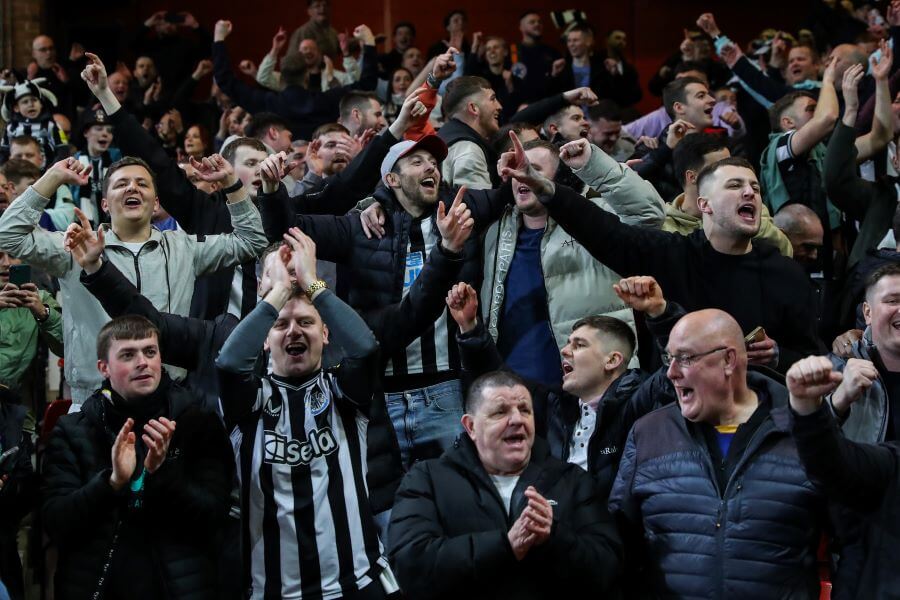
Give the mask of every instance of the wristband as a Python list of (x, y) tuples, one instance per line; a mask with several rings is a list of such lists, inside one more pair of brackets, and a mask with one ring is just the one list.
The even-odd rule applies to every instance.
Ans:
[(222, 193), (229, 194), (234, 193), (240, 190), (243, 186), (243, 182), (239, 179), (232, 185), (222, 189)]
[(43, 317), (43, 318), (34, 317), (35, 321), (39, 323), (43, 323), (47, 321), (49, 319), (50, 313), (50, 308), (47, 304), (43, 304), (44, 307), (46, 312), (45, 313)]
[(426, 77), (425, 81), (428, 86), (433, 89), (439, 89), (440, 83), (431, 71)]
[(322, 289), (327, 289), (327, 283), (322, 280), (317, 280), (310, 285), (305, 291), (306, 296), (311, 300), (314, 294), (318, 291)]

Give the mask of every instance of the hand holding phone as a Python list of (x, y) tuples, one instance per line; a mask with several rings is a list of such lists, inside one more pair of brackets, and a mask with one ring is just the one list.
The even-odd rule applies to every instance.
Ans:
[(9, 269), (9, 283), (13, 284), (20, 288), (25, 284), (31, 282), (32, 275), (31, 272), (31, 266), (29, 265), (19, 264), (21, 265), (12, 265)]
[(761, 342), (765, 340), (767, 336), (765, 330), (762, 326), (758, 326), (745, 336), (744, 340), (746, 345), (748, 346), (754, 343)]

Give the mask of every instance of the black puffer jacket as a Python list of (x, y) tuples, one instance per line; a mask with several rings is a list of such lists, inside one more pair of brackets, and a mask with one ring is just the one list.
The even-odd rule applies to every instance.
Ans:
[[(410, 599), (455, 598), (478, 599), (515, 598), (519, 600), (581, 597), (587, 589), (597, 597), (603, 597), (620, 572), (622, 552), (618, 534), (589, 476), (578, 467), (552, 458), (544, 441), (536, 437), (529, 464), (520, 476), (512, 495), (510, 516), (494, 484), (482, 465), (474, 445), (466, 434), (461, 434), (454, 447), (439, 458), (416, 463), (404, 479), (392, 513), (389, 556), (401, 587)], [(508, 531), (528, 503), (523, 491), (531, 485), (546, 498), (556, 501), (550, 538), (542, 545), (533, 547), (522, 561), (517, 561), (508, 540)]]
[[(62, 417), (53, 433), (44, 460), (43, 517), (47, 530), (59, 548), (59, 562), (55, 580), (56, 597), (62, 600), (91, 598), (100, 587), (100, 578), (115, 542), (135, 533), (148, 542), (149, 559), (155, 567), (153, 573), (140, 575), (153, 581), (168, 599), (203, 600), (216, 598), (216, 539), (228, 509), (234, 465), (229, 440), (217, 415), (195, 408), (201, 401), (164, 376), (160, 388), (167, 398), (161, 414), (176, 421), (176, 430), (170, 444), (168, 457), (157, 472), (146, 477), (141, 505), (133, 509), (128, 485), (118, 493), (108, 483), (111, 472), (111, 449), (119, 427), (113, 428), (113, 409), (101, 390), (86, 401), (80, 412)], [(113, 552), (112, 564), (128, 559)], [(133, 598), (143, 598), (140, 590), (135, 588)], [(122, 574), (109, 572), (106, 581)]]

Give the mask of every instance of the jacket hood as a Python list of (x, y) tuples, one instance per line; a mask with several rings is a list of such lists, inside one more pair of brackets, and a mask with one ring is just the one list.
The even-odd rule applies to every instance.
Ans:
[(693, 216), (682, 210), (682, 206), (684, 199), (684, 192), (670, 202), (666, 204), (665, 209), (666, 217), (672, 218), (677, 224), (683, 227), (688, 227), (695, 229), (702, 226), (701, 219)]
[(484, 139), (472, 128), (458, 119), (452, 118), (447, 121), (440, 129), (438, 135), (447, 145), (448, 147), (459, 141), (470, 141), (480, 146), (485, 153), (486, 158), (491, 159), (493, 153), (488, 147)]

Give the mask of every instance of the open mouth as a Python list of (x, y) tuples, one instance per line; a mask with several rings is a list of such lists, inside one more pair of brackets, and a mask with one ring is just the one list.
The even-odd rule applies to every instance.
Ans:
[(285, 351), (289, 356), (294, 357), (298, 357), (303, 355), (306, 351), (308, 347), (302, 342), (292, 342), (285, 347)]
[(563, 361), (562, 365), (563, 375), (564, 379), (566, 376), (574, 371), (574, 367), (569, 363), (567, 361)]
[(127, 208), (141, 207), (143, 203), (141, 197), (131, 197), (125, 198), (124, 206)]
[(251, 181), (251, 185), (256, 188), (262, 187), (261, 186), (261, 180), (262, 179), (258, 178)]
[(683, 403), (691, 400), (694, 392), (693, 388), (681, 387), (676, 387), (676, 390), (679, 401)]
[(501, 440), (509, 447), (516, 448), (520, 448), (524, 447), (527, 438), (524, 433), (517, 433), (512, 435), (504, 436)]
[(420, 183), (421, 186), (429, 190), (435, 190), (437, 186), (437, 180), (433, 177), (424, 178)]
[(755, 222), (756, 214), (756, 207), (752, 204), (744, 204), (739, 207), (738, 211), (738, 215), (744, 220), (750, 222)]

